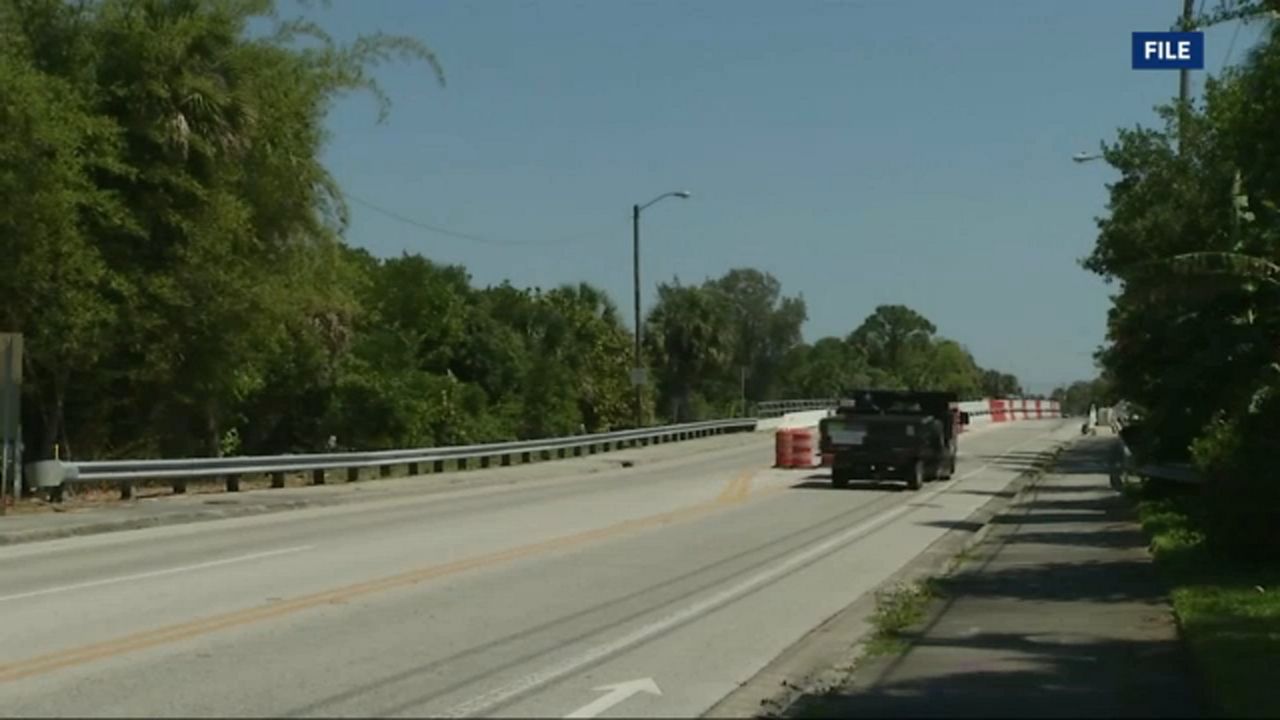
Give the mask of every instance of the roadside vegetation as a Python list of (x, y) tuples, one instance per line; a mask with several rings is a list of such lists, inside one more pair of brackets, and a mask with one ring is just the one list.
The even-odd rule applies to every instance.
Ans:
[(900, 653), (906, 650), (909, 644), (908, 632), (924, 620), (931, 602), (941, 596), (938, 582), (932, 578), (921, 581), (888, 588), (877, 593), (876, 606), (871, 618), (872, 631), (863, 648), (862, 659), (872, 659), (881, 656)]
[[(26, 457), (105, 458), (311, 451), (330, 446), (364, 449), (480, 442), (618, 429), (634, 424), (631, 333), (611, 297), (588, 282), (553, 288), (475, 287), (464, 267), (439, 264), (417, 254), (382, 259), (344, 242), (349, 213), (340, 184), (321, 163), (328, 109), (349, 93), (365, 92), (377, 101), (376, 123), (391, 109), (375, 77), (379, 64), (394, 61), (417, 64), (424, 92), (444, 92), (444, 68), (428, 47), (415, 38), (377, 34), (342, 44), (306, 17), (285, 18), (270, 0), (0, 0), (0, 228), (0, 330), (25, 334), (24, 426)], [(645, 321), (645, 361), (653, 377), (644, 397), (644, 423), (742, 414), (752, 402), (784, 397), (830, 397), (851, 386), (942, 387), (968, 397), (1020, 393), (1016, 377), (979, 367), (963, 345), (939, 336), (931, 322), (905, 306), (866, 307), (867, 320), (847, 336), (801, 342), (807, 308), (766, 272), (741, 267), (699, 284), (662, 283)]]
[(1280, 699), (1273, 690), (1280, 684), (1280, 667), (1274, 660), (1280, 656), (1280, 566), (1273, 562), (1252, 562), (1215, 554), (1207, 543), (1206, 509), (1196, 496), (1147, 488), (1139, 502), (1140, 519), (1150, 537), (1158, 566), (1173, 587), (1172, 602), (1181, 628), (1215, 707), (1226, 717), (1280, 717)]
[(1109, 187), (1108, 213), (1097, 222), (1101, 233), (1084, 267), (1118, 285), (1108, 323), (1108, 343), (1098, 355), (1107, 399), (1128, 401), (1136, 420), (1123, 434), (1140, 460), (1193, 463), (1207, 481), (1198, 491), (1181, 494), (1146, 486), (1140, 500), (1143, 523), (1152, 535), (1158, 563), (1172, 581), (1174, 606), (1198, 662), (1222, 711), (1235, 716), (1276, 716), (1280, 709), (1272, 693), (1280, 676), (1273, 658), (1280, 657), (1280, 399), (1280, 1), (1221, 0), (1198, 24), (1246, 20), (1264, 26), (1260, 43), (1236, 56), (1240, 61), (1206, 82), (1203, 96), (1183, 106), (1176, 103), (1159, 108), (1163, 126), (1125, 128), (1102, 151), (1119, 176)]

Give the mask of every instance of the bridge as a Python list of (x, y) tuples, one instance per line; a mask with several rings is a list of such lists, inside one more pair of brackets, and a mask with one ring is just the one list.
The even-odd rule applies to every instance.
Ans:
[(943, 537), (963, 531), (970, 518), (1080, 431), (1048, 401), (989, 399), (960, 404), (973, 424), (962, 438), (957, 477), (907, 494), (891, 483), (833, 491), (823, 469), (773, 469), (773, 428), (810, 426), (831, 409), (823, 402), (798, 401), (771, 416), (498, 445), (319, 455), (34, 464), (27, 477), (36, 487), (66, 491), (62, 512), (11, 514), (0, 521), (0, 624), (0, 704), (11, 715), (169, 715), (180, 697), (182, 715), (381, 715), (590, 717), (610, 712), (635, 717), (697, 716), (710, 710), (841, 609), (881, 588)]

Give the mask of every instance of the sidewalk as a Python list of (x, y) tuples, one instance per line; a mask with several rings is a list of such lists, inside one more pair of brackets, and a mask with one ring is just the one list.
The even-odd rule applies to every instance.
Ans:
[(1108, 464), (1116, 437), (1107, 435), (1080, 439), (1065, 452), (1054, 469), (993, 522), (992, 532), (956, 574), (939, 581), (941, 596), (924, 627), (907, 637), (911, 645), (903, 655), (873, 659), (855, 670), (845, 685), (832, 694), (803, 696), (783, 714), (787, 717), (1088, 717), (1185, 717), (1202, 715), (1203, 706), (1181, 646), (1166, 595), (1127, 501), (1109, 488)]

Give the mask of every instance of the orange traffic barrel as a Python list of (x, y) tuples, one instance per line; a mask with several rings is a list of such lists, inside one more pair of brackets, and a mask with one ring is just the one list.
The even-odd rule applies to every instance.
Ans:
[(775, 440), (775, 466), (779, 468), (788, 468), (792, 466), (793, 440), (792, 432), (788, 429), (780, 429), (776, 431)]
[(800, 468), (813, 468), (815, 464), (814, 432), (810, 429), (795, 429), (792, 441), (791, 467)]

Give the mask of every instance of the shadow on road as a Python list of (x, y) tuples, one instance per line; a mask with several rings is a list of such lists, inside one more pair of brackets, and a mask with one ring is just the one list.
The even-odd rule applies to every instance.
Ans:
[[(1136, 643), (1127, 641), (1088, 641), (1063, 642), (1063, 638), (991, 632), (970, 638), (922, 642), (919, 647), (959, 654), (1012, 655), (1027, 659), (1023, 667), (999, 671), (966, 670), (956, 666), (949, 673), (895, 682), (864, 693), (803, 698), (786, 713), (786, 718), (942, 717), (1195, 717), (1195, 701), (1188, 702), (1186, 688), (1178, 675), (1152, 672), (1151, 668), (1168, 664), (1178, 655), (1178, 644), (1173, 641)], [(1097, 692), (1100, 685), (1120, 688), (1116, 694)]]
[(900, 481), (876, 481), (872, 480), (864, 481), (860, 480), (850, 481), (846, 487), (836, 488), (828, 475), (814, 475), (804, 481), (790, 486), (791, 489), (807, 490), (874, 491), (887, 491), (898, 492), (907, 490), (905, 484)]
[(969, 532), (975, 532), (983, 527), (984, 523), (980, 522), (959, 520), (955, 521), (947, 520), (937, 520), (918, 523), (923, 526), (940, 528), (948, 530), (963, 530)]
[(961, 490), (956, 492), (963, 494), (981, 496), (1007, 498), (1011, 498), (1015, 496), (1016, 492), (1011, 490), (999, 491), (975, 490)]

